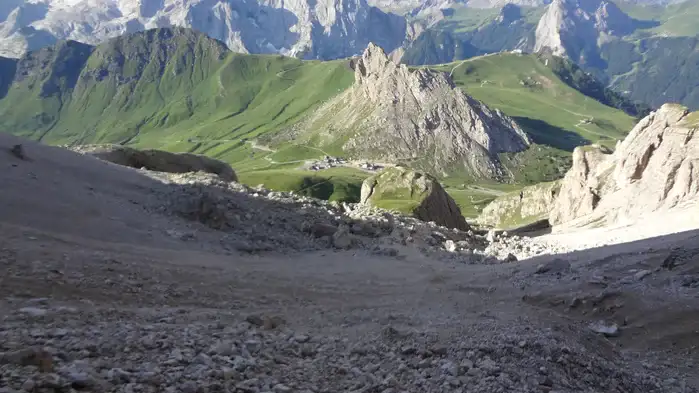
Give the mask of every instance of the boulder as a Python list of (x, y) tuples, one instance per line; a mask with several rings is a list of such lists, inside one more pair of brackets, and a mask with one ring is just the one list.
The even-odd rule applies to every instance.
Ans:
[(434, 222), (438, 225), (450, 228), (454, 228), (465, 231), (470, 229), (457, 204), (447, 193), (435, 178), (427, 174), (401, 167), (393, 167), (385, 170), (365, 180), (362, 185), (361, 192), (361, 203), (376, 206), (381, 208), (398, 210), (404, 213), (410, 214), (421, 220)]
[(560, 190), (560, 181), (554, 181), (534, 185), (526, 187), (521, 190), (505, 194), (496, 198), (483, 209), (477, 220), (479, 224), (493, 227), (499, 229), (510, 229), (521, 228), (541, 221), (547, 219)]
[(111, 162), (115, 164), (136, 168), (143, 168), (154, 171), (173, 173), (202, 172), (215, 174), (225, 181), (237, 181), (237, 175), (230, 165), (222, 161), (201, 155), (189, 153), (173, 153), (165, 151), (152, 149), (140, 150), (125, 146), (117, 145), (85, 145), (72, 149), (78, 152), (92, 155), (102, 160)]

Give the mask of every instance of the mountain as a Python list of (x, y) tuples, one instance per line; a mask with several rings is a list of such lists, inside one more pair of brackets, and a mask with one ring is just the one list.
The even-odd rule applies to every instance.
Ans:
[[(291, 137), (295, 140), (315, 141), (316, 146), (326, 150), (340, 145), (343, 152), (349, 156), (383, 162), (399, 162), (443, 176), (455, 172), (464, 172), (477, 178), (500, 179), (508, 178), (509, 174), (498, 158), (499, 153), (516, 153), (527, 149), (530, 144), (529, 138), (515, 121), (497, 109), (493, 110), (459, 90), (447, 73), (426, 69), (411, 70), (406, 66), (393, 63), (382, 49), (372, 44), (367, 48), (362, 57), (351, 62), (356, 77), (353, 86), (324, 105)], [(320, 134), (306, 130), (323, 130)]]
[[(537, 26), (535, 50), (545, 50), (572, 60), (619, 91), (636, 101), (645, 102), (656, 108), (666, 102), (680, 102), (692, 108), (699, 108), (699, 85), (695, 82), (699, 76), (699, 29), (683, 31), (688, 36), (670, 36), (663, 26), (675, 23), (682, 26), (682, 18), (662, 23), (660, 18), (645, 20), (634, 19), (612, 2), (600, 1), (555, 0), (549, 7)], [(699, 2), (688, 2), (677, 6), (667, 7), (664, 12), (671, 13), (679, 6), (686, 13), (699, 10)]]
[(347, 72), (345, 62), (304, 62), (291, 58), (266, 55), (239, 55), (230, 52), (223, 43), (188, 29), (156, 29), (122, 36), (95, 47), (72, 41), (68, 41), (30, 53), (18, 60), (3, 60), (16, 70), (10, 77), (11, 83), (0, 103), (0, 127), (13, 133), (51, 143), (87, 144), (104, 142), (131, 143), (144, 146), (180, 148), (206, 150), (205, 146), (185, 142), (190, 138), (205, 137), (213, 140), (240, 137), (281, 127), (311, 108), (347, 87), (351, 82), (351, 73)]
[(231, 50), (242, 53), (276, 53), (308, 59), (335, 59), (359, 54), (372, 41), (390, 51), (401, 46), (409, 30), (406, 20), (400, 16), (384, 12), (367, 4), (365, 0), (326, 0), (316, 1), (294, 0), (290, 1), (226, 0), (3, 0), (0, 4), (0, 56), (19, 57), (28, 50), (34, 50), (67, 39), (93, 44), (98, 44), (106, 39), (151, 28), (174, 26), (192, 28), (224, 42)]
[[(690, 0), (677, 2), (578, 0), (555, 0), (548, 5), (531, 7), (509, 4), (500, 8), (474, 9), (466, 5), (454, 4), (452, 8), (443, 10), (444, 17), (434, 24), (406, 48), (403, 60), (410, 64), (437, 64), (445, 61), (458, 60), (459, 54), (466, 58), (486, 53), (517, 50), (555, 55), (572, 61), (607, 86), (621, 94), (630, 102), (647, 104), (658, 109), (664, 102), (679, 102), (693, 109), (699, 109), (699, 87), (696, 82), (699, 70), (699, 26), (695, 21), (699, 16), (699, 0)], [(456, 48), (469, 48), (458, 52)]]
[(458, 24), (445, 20), (421, 33), (418, 37), (407, 45), (401, 61), (407, 64), (415, 65), (426, 64), (437, 64), (470, 58), (478, 55), (516, 49), (530, 52), (534, 45), (534, 25), (529, 21), (525, 11), (519, 6), (512, 4), (507, 4), (495, 15), (490, 19), (476, 23), (472, 30), (464, 32)]
[[(306, 184), (307, 172), (295, 169), (327, 156), (387, 163), (403, 163), (442, 176), (471, 180), (496, 179), (527, 183), (559, 178), (569, 168), (571, 151), (577, 146), (595, 142), (611, 145), (631, 128), (633, 118), (578, 91), (548, 67), (543, 59), (533, 55), (499, 54), (427, 68), (398, 66), (373, 44), (363, 57), (337, 61), (307, 61), (276, 55), (249, 55), (230, 52), (224, 43), (188, 29), (164, 28), (123, 35), (95, 47), (67, 40), (15, 59), (0, 58), (0, 130), (48, 143), (75, 145), (110, 143), (208, 155), (230, 162), (245, 182), (269, 184), (271, 176), (282, 184)], [(331, 183), (355, 190), (342, 179), (363, 180), (367, 172), (334, 167)], [(313, 184), (329, 184), (320, 172)]]
[(546, 49), (550, 50), (555, 55), (569, 58), (580, 64), (590, 64), (594, 66), (602, 61), (599, 57), (597, 42), (604, 36), (624, 36), (634, 31), (635, 27), (634, 20), (624, 13), (613, 3), (602, 0), (554, 0), (549, 6), (537, 25), (535, 51)]

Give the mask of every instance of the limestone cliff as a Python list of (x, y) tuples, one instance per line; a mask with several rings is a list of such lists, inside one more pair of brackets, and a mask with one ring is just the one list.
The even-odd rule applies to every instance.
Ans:
[(560, 192), (550, 216), (550, 223), (583, 226), (620, 223), (629, 220), (636, 220), (651, 212), (662, 211), (695, 202), (699, 192), (699, 125), (699, 113), (691, 113), (684, 107), (672, 104), (666, 104), (642, 120), (618, 146), (613, 154), (588, 147), (580, 147), (575, 150), (573, 166), (563, 179)]
[(231, 50), (243, 53), (273, 53), (313, 59), (332, 59), (353, 56), (361, 52), (370, 41), (379, 42), (388, 49), (392, 50), (401, 46), (408, 32), (408, 25), (404, 17), (382, 11), (367, 4), (365, 0), (104, 0), (1, 0), (0, 5), (0, 56), (19, 57), (26, 52), (68, 39), (90, 44), (97, 44), (116, 36), (159, 27), (186, 27), (202, 32), (213, 38), (223, 41)]
[(392, 62), (381, 48), (371, 43), (361, 57), (352, 61), (355, 77), (354, 85), (318, 110), (308, 122), (306, 129), (320, 129), (325, 131), (313, 136), (321, 145), (337, 145), (341, 140), (343, 150), (351, 156), (359, 158), (407, 164), (426, 170), (438, 175), (456, 171), (465, 171), (479, 178), (507, 178), (508, 174), (498, 159), (498, 153), (523, 151), (530, 145), (530, 139), (513, 119), (465, 94), (457, 88), (447, 74), (426, 69), (412, 69)]
[(621, 36), (628, 34), (634, 30), (635, 21), (619, 9), (614, 3), (603, 0), (554, 0), (549, 6), (537, 25), (535, 51), (547, 50), (558, 56), (567, 57), (577, 62), (584, 63), (594, 63), (598, 61), (598, 41), (603, 40), (605, 36)]

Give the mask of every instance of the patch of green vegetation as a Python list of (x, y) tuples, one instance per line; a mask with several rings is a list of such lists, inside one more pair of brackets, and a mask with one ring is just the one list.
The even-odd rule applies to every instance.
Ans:
[(650, 113), (650, 109), (647, 105), (640, 103), (635, 103), (615, 91), (608, 88), (592, 75), (582, 70), (579, 66), (567, 59), (546, 54), (541, 54), (542, 61), (566, 84), (587, 96), (596, 100), (608, 106), (619, 109), (632, 116), (638, 118), (644, 117)]
[(699, 111), (698, 111), (691, 113), (684, 119), (682, 124), (685, 126), (690, 127), (699, 127)]
[(460, 208), (463, 216), (468, 219), (472, 219), (478, 217), (485, 206), (501, 195), (518, 190), (524, 186), (519, 184), (499, 183), (492, 181), (487, 181), (469, 182), (457, 177), (449, 177), (441, 180), (441, 183), (447, 192), (455, 201)]
[(519, 184), (526, 185), (552, 181), (563, 177), (572, 164), (572, 157), (570, 152), (544, 145), (533, 145), (526, 151), (519, 153), (504, 153), (500, 155), (500, 159), (508, 169), (512, 172), (514, 181)]
[(641, 30), (641, 34), (645, 35), (650, 34), (660, 36), (694, 36), (699, 34), (699, 25), (696, 20), (699, 20), (699, 0), (689, 0), (678, 4), (668, 5), (649, 5), (645, 6), (622, 2), (618, 2), (618, 6), (628, 15), (638, 20), (647, 21), (654, 21), (658, 23)]
[(332, 168), (316, 172), (312, 171), (286, 169), (272, 169), (243, 172), (238, 172), (239, 181), (253, 187), (261, 184), (270, 189), (280, 191), (292, 191), (297, 194), (331, 201), (359, 203), (362, 182), (370, 175), (364, 171), (348, 168)]
[(439, 29), (449, 31), (456, 33), (463, 33), (475, 30), (493, 20), (499, 14), (500, 10), (497, 8), (474, 8), (461, 5), (456, 5), (450, 9), (444, 19), (438, 26)]
[(622, 139), (635, 123), (635, 119), (621, 111), (603, 104), (592, 98), (587, 96), (565, 83), (548, 67), (534, 55), (502, 53), (494, 55), (479, 57), (460, 62), (434, 67), (451, 74), (456, 84), (468, 94), (484, 102), (492, 108), (497, 108), (516, 119), (522, 127), (532, 135), (535, 143), (570, 152), (577, 146), (590, 143)]

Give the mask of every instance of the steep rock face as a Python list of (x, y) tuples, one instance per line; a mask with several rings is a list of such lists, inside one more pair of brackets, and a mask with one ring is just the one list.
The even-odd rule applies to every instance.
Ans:
[(367, 159), (409, 163), (438, 174), (456, 170), (465, 170), (477, 177), (495, 178), (508, 177), (496, 154), (503, 152), (518, 152), (526, 149), (530, 144), (529, 138), (514, 120), (497, 110), (493, 110), (457, 89), (447, 74), (425, 69), (410, 70), (407, 66), (394, 64), (378, 46), (370, 44), (361, 58), (354, 60), (355, 82), (353, 86), (317, 111), (308, 123), (311, 129), (326, 129), (321, 138), (321, 143), (336, 144), (344, 138), (343, 150), (351, 155)]
[(555, 182), (544, 183), (526, 187), (520, 191), (510, 193), (498, 197), (486, 206), (477, 219), (478, 223), (500, 229), (508, 229), (523, 226), (539, 220), (547, 218), (553, 206), (560, 191), (560, 181), (553, 181)]
[(602, 222), (613, 223), (637, 219), (648, 213), (672, 208), (694, 202), (699, 192), (699, 114), (689, 112), (686, 108), (672, 104), (666, 104), (642, 120), (638, 124), (617, 148), (613, 154), (604, 154), (598, 150), (575, 149), (573, 167), (564, 178), (559, 196), (550, 217), (552, 224), (563, 224), (581, 226)]
[(0, 56), (18, 57), (28, 50), (33, 50), (53, 43), (57, 40), (69, 39), (94, 44), (119, 35), (159, 27), (175, 26), (192, 28), (224, 42), (231, 50), (244, 53), (276, 53), (307, 58), (329, 59), (357, 55), (370, 41), (379, 42), (391, 50), (400, 46), (406, 36), (406, 20), (402, 17), (386, 13), (367, 4), (365, 0), (325, 0), (317, 1), (295, 0), (38, 0), (14, 0), (0, 4)]
[(573, 153), (573, 166), (566, 174), (562, 182), (559, 193), (548, 220), (554, 225), (569, 221), (581, 216), (591, 214), (599, 204), (602, 192), (601, 187), (607, 184), (606, 180), (609, 176), (611, 160), (607, 160), (611, 152), (601, 146), (582, 146), (576, 148)]
[(153, 171), (173, 173), (203, 172), (215, 174), (224, 181), (238, 181), (237, 176), (233, 169), (225, 162), (201, 155), (186, 153), (173, 153), (155, 149), (139, 150), (124, 146), (114, 145), (86, 145), (73, 148), (73, 150), (84, 154), (90, 154), (102, 160), (114, 163), (114, 164), (136, 168), (145, 168)]
[(631, 33), (634, 29), (635, 21), (623, 12), (613, 3), (602, 0), (554, 0), (549, 6), (537, 25), (535, 36), (535, 51), (547, 50), (558, 56), (567, 57), (582, 64), (590, 64), (594, 65), (600, 61), (598, 51), (598, 41), (607, 36), (621, 36)]
[(397, 208), (424, 221), (432, 221), (441, 226), (463, 230), (469, 230), (468, 225), (455, 201), (446, 192), (435, 178), (429, 175), (404, 168), (396, 167), (387, 169), (382, 172), (367, 179), (363, 182), (361, 190), (361, 203), (386, 208)]

